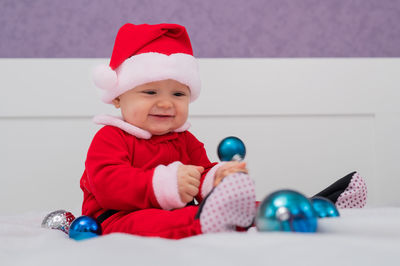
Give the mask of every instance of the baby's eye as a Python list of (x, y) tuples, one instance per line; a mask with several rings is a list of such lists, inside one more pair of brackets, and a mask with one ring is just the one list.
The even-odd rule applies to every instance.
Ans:
[(185, 93), (181, 92), (176, 92), (175, 91), (174, 96), (182, 97), (180, 96), (185, 96)]
[(150, 90), (147, 90), (145, 91), (142, 92), (149, 95), (155, 95), (156, 93), (156, 91)]

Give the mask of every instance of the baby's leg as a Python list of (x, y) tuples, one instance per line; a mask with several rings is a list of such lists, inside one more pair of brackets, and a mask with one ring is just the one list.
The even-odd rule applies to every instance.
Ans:
[(198, 210), (198, 206), (189, 206), (183, 208), (170, 211), (158, 209), (148, 209), (131, 212), (124, 212), (120, 211), (107, 219), (102, 223), (103, 234), (116, 233), (116, 232), (125, 233), (143, 236), (149, 236), (173, 239), (178, 239), (195, 235), (201, 234), (201, 229), (199, 220), (194, 219)]
[(200, 221), (202, 232), (207, 233), (231, 231), (234, 231), (237, 226), (242, 227), (248, 227), (252, 225), (255, 216), (256, 208), (256, 201), (254, 183), (248, 175), (244, 173), (235, 173), (224, 178), (220, 184), (211, 191), (209, 195), (205, 198), (200, 207), (197, 217)]
[(339, 208), (361, 208), (365, 206), (367, 197), (367, 188), (365, 180), (356, 172), (353, 172), (340, 179), (325, 189), (314, 196), (314, 197), (319, 196), (324, 197), (329, 199)]

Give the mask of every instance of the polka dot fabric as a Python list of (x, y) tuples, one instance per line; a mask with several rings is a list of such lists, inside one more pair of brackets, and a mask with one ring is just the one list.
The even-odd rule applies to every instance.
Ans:
[(243, 227), (249, 227), (253, 222), (256, 211), (256, 200), (254, 183), (248, 175), (243, 173), (236, 173), (225, 177), (221, 183), (216, 187), (207, 198), (200, 215), (200, 222), (203, 233), (211, 233), (220, 232), (235, 231), (236, 226)]
[(345, 192), (341, 193), (336, 202), (336, 206), (341, 209), (346, 208), (362, 208), (366, 205), (367, 193), (367, 188), (365, 180), (357, 173), (355, 173), (352, 177), (352, 178), (348, 186), (344, 191)]

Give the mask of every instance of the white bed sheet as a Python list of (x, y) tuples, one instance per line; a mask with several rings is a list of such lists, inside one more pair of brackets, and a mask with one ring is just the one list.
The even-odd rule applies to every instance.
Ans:
[(10, 216), (0, 216), (0, 265), (52, 265), (56, 266), (71, 265), (95, 265), (100, 266), (131, 265), (242, 265), (353, 265), (400, 265), (400, 207), (388, 207), (386, 208), (374, 208), (341, 210), (341, 218), (319, 219), (319, 232), (314, 234), (288, 233), (275, 232), (271, 233), (261, 233), (253, 229), (246, 233), (226, 233), (203, 235), (188, 238), (181, 240), (171, 240), (156, 238), (147, 238), (124, 234), (114, 234), (95, 238), (83, 241), (74, 241), (61, 231), (40, 228), (41, 222), (47, 212), (28, 213)]

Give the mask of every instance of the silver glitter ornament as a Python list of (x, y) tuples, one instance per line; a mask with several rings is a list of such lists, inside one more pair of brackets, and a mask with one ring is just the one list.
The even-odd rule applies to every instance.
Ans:
[(43, 220), (41, 226), (44, 228), (55, 229), (60, 230), (68, 234), (70, 226), (75, 217), (71, 212), (68, 212), (64, 210), (59, 210), (49, 213)]

